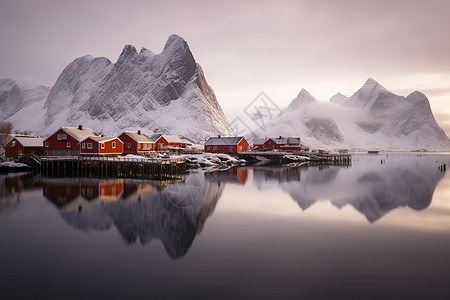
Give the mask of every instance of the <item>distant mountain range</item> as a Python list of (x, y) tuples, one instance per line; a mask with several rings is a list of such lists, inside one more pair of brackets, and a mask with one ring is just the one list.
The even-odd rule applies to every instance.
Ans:
[(354, 149), (409, 150), (450, 151), (450, 141), (443, 130), (437, 123), (432, 113), (429, 101), (425, 95), (416, 91), (405, 97), (397, 95), (389, 91), (373, 79), (368, 79), (364, 85), (349, 98), (341, 94), (337, 94), (328, 102), (317, 101), (313, 96), (303, 89), (295, 99), (276, 117), (266, 124), (265, 128), (254, 133), (251, 137), (278, 136), (298, 136), (302, 137), (302, 143), (314, 148), (332, 149), (345, 148)]
[[(109, 135), (118, 135), (124, 130), (142, 130), (146, 133), (178, 134), (196, 143), (204, 141), (209, 137), (219, 135), (226, 136), (235, 135), (220, 106), (212, 89), (207, 82), (200, 66), (195, 60), (186, 41), (176, 35), (171, 35), (168, 39), (161, 54), (155, 54), (144, 48), (138, 53), (132, 45), (126, 45), (115, 64), (103, 57), (84, 56), (76, 59), (63, 70), (53, 87), (29, 87), (9, 79), (0, 80), (0, 121), (10, 121), (17, 131), (32, 131), (39, 134), (49, 134), (61, 126), (84, 126)], [(291, 103), (261, 129), (247, 137), (251, 140), (255, 138), (287, 136), (300, 136), (303, 144), (311, 148), (334, 149), (344, 148), (353, 149), (450, 151), (450, 140), (434, 118), (429, 102), (425, 95), (417, 91), (405, 97), (394, 94), (372, 79), (368, 79), (364, 85), (349, 98), (339, 93), (328, 102), (318, 101), (303, 88), (299, 94)]]
[(26, 88), (11, 80), (0, 80), (0, 103), (2, 107), (0, 121), (6, 120), (12, 122), (16, 130), (32, 130), (41, 134), (48, 134), (62, 126), (75, 126), (79, 124), (110, 135), (120, 134), (122, 130), (132, 130), (145, 129), (150, 133), (160, 133), (181, 135), (196, 143), (214, 135), (230, 135), (234, 134), (220, 106), (212, 89), (208, 84), (200, 66), (195, 60), (186, 41), (176, 35), (171, 35), (166, 43), (163, 52), (157, 55), (144, 48), (138, 53), (132, 45), (126, 45), (116, 63), (112, 63), (109, 59), (102, 57), (95, 58), (88, 55), (76, 59), (65, 68), (52, 88), (39, 87), (34, 89)]

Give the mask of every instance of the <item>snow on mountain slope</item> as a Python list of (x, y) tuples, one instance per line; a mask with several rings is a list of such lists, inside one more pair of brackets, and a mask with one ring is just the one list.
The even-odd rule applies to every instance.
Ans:
[[(13, 116), (11, 119), (16, 129), (21, 120), (28, 120), (32, 118), (33, 129), (42, 134), (49, 134), (61, 126), (75, 126), (79, 124), (110, 135), (120, 134), (124, 130), (134, 130), (143, 129), (147, 134), (157, 133), (181, 135), (195, 142), (199, 142), (213, 135), (230, 135), (234, 134), (220, 106), (212, 89), (208, 84), (200, 66), (195, 60), (186, 41), (176, 35), (170, 35), (161, 54), (155, 54), (144, 48), (138, 53), (132, 45), (126, 45), (115, 64), (103, 57), (95, 58), (88, 55), (76, 59), (65, 68), (50, 91), (43, 107), (44, 111), (38, 118), (36, 114), (38, 107), (42, 107), (42, 103), (33, 103), (34, 109), (30, 111), (30, 104), (15, 99), (20, 97), (15, 90), (5, 83), (5, 90), (10, 90), (9, 94), (0, 93), (0, 100), (8, 105), (7, 113), (0, 120)], [(20, 103), (14, 105), (8, 103)]]
[(339, 94), (333, 96), (329, 103), (317, 101), (303, 89), (297, 98), (274, 119), (268, 123), (265, 129), (254, 133), (254, 137), (269, 136), (301, 136), (303, 144), (316, 148), (333, 149), (342, 148), (365, 149), (398, 150), (412, 150), (425, 149), (431, 151), (450, 151), (450, 140), (435, 120), (428, 100), (425, 95), (417, 91), (406, 97), (397, 95), (389, 91), (373, 79), (368, 79), (364, 85), (349, 98)]
[[(9, 79), (0, 79), (0, 121), (4, 120), (13, 123), (14, 129), (19, 131), (32, 130), (43, 123), (41, 121), (44, 114), (43, 106), (48, 95), (50, 88), (43, 86), (32, 86)], [(22, 110), (26, 107), (27, 114), (31, 117), (24, 119), (15, 115)]]
[(145, 128), (151, 133), (179, 134), (194, 141), (201, 141), (212, 135), (229, 135), (233, 132), (219, 105), (211, 88), (207, 83), (201, 68), (196, 62), (186, 42), (179, 36), (171, 35), (160, 55), (143, 48), (139, 54), (133, 46), (127, 44), (115, 64), (104, 58), (83, 57), (76, 60), (65, 69), (51, 91), (47, 101), (46, 131), (50, 132), (62, 124), (75, 125), (80, 124), (108, 134), (117, 134), (124, 130), (134, 130)]
[(334, 120), (325, 115), (318, 114), (314, 113), (321, 110), (322, 103), (318, 101), (308, 92), (303, 88), (298, 95), (286, 108), (282, 110), (278, 116), (270, 121), (265, 128), (254, 133), (254, 137), (272, 136), (289, 136), (293, 137), (300, 136), (303, 144), (306, 144), (314, 148), (323, 148), (328, 145), (334, 147), (341, 147), (343, 140), (343, 136), (336, 124)]

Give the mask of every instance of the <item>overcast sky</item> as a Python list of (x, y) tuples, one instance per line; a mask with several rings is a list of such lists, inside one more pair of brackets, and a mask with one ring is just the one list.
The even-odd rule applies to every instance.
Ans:
[(104, 56), (115, 62), (125, 44), (132, 44), (138, 49), (145, 47), (156, 53), (160, 53), (169, 35), (175, 33), (183, 37), (188, 43), (197, 61), (201, 64), (206, 76), (227, 116), (231, 118), (236, 115), (262, 91), (282, 108), (289, 104), (303, 87), (320, 100), (328, 101), (338, 91), (350, 97), (370, 76), (391, 91), (405, 96), (416, 89), (428, 95), (438, 123), (450, 134), (450, 1), (385, 0), (369, 1), (361, 0), (225, 1), (199, 0), (195, 1), (105, 0), (100, 1), (28, 0), (0, 0), (0, 78), (10, 78), (51, 86), (68, 63), (83, 55)]

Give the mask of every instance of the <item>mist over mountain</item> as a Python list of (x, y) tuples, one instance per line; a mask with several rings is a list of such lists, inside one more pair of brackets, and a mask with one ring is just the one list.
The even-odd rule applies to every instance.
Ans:
[[(0, 101), (8, 103), (8, 109), (0, 116), (0, 120), (10, 120), (16, 129), (31, 130), (47, 135), (61, 126), (76, 126), (80, 124), (110, 135), (118, 134), (124, 130), (143, 129), (152, 132), (177, 134), (195, 141), (201, 141), (212, 135), (232, 135), (233, 132), (220, 106), (212, 89), (208, 84), (201, 67), (195, 60), (186, 41), (177, 35), (170, 35), (161, 54), (155, 54), (144, 48), (138, 53), (132, 45), (126, 45), (116, 63), (112, 63), (109, 59), (101, 57), (84, 56), (76, 59), (64, 69), (49, 92), (39, 94), (34, 101), (13, 100), (22, 96), (15, 90), (8, 87), (13, 84), (0, 82)], [(31, 115), (29, 106), (33, 106), (33, 115)], [(10, 93), (2, 93), (6, 89)]]
[(366, 83), (349, 98), (341, 94), (334, 95), (329, 102), (318, 101), (303, 88), (299, 94), (278, 116), (267, 123), (264, 129), (254, 133), (253, 137), (274, 136), (300, 136), (303, 144), (307, 145), (313, 148), (334, 149), (339, 148), (362, 149), (397, 150), (415, 150), (450, 151), (450, 141), (443, 130), (437, 123), (432, 113), (429, 101), (425, 95), (416, 91), (406, 97), (397, 95), (391, 92), (372, 79), (368, 79)]

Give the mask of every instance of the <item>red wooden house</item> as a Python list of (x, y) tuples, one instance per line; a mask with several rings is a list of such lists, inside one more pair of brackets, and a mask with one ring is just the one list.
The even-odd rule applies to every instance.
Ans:
[(123, 154), (143, 154), (148, 153), (151, 151), (155, 151), (156, 147), (155, 145), (155, 141), (150, 138), (139, 130), (137, 132), (125, 131), (118, 138), (124, 143), (124, 147)]
[(102, 137), (98, 136), (96, 137), (88, 137), (80, 142), (80, 154), (83, 155), (121, 155), (123, 152), (123, 142), (119, 138), (115, 137)]
[(248, 151), (249, 144), (244, 137), (223, 137), (219, 136), (217, 137), (212, 137), (208, 139), (204, 146), (205, 152), (214, 153), (235, 153)]
[(279, 138), (277, 138), (255, 139), (253, 145), (253, 150), (263, 150), (261, 151), (269, 150), (292, 151), (301, 151), (300, 138), (294, 138), (290, 137), (284, 138), (280, 136)]
[(161, 151), (173, 149), (185, 148), (186, 146), (186, 142), (184, 142), (176, 135), (169, 135), (155, 134), (150, 137), (155, 141), (156, 145), (156, 149), (157, 151)]
[(5, 145), (5, 156), (8, 157), (17, 158), (23, 155), (33, 153), (40, 156), (44, 155), (43, 146), (43, 142), (44, 138), (36, 137), (29, 137), (15, 136)]
[(79, 143), (83, 140), (88, 137), (94, 137), (99, 135), (92, 130), (88, 128), (83, 128), (81, 125), (77, 127), (62, 127), (55, 132), (44, 140), (44, 155), (49, 156), (61, 156), (80, 155), (80, 147)]

